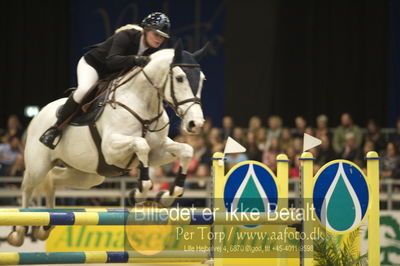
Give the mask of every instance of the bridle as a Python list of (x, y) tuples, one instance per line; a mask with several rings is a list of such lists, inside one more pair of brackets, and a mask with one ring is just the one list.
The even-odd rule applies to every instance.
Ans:
[[(157, 129), (158, 122), (165, 110), (161, 110), (161, 104), (163, 101), (174, 110), (175, 114), (181, 119), (184, 119), (185, 116), (190, 109), (192, 107), (196, 104), (201, 105), (201, 101), (199, 97), (196, 96), (180, 101), (176, 98), (174, 83), (173, 68), (176, 67), (200, 67), (200, 64), (171, 63), (169, 69), (168, 75), (163, 83), (161, 87), (157, 86), (147, 74), (143, 68), (136, 72), (128, 78), (121, 83), (120, 82), (130, 73), (136, 69), (136, 67), (129, 71), (118, 79), (116, 81), (112, 86), (111, 90), (112, 94), (111, 99), (109, 99), (104, 103), (107, 104), (108, 103), (114, 110), (117, 104), (118, 105), (125, 109), (135, 117), (142, 125), (142, 137), (146, 136), (147, 132), (158, 132), (166, 128), (171, 122), (167, 122), (163, 127)], [(146, 78), (153, 88), (157, 90), (158, 100), (159, 101), (157, 115), (150, 119), (144, 119), (129, 107), (126, 105), (116, 100), (115, 97), (116, 89), (121, 86), (125, 84), (140, 73), (142, 73)], [(168, 102), (165, 96), (165, 91), (168, 79), (169, 77), (170, 83), (170, 96), (172, 100), (172, 103)], [(184, 111), (180, 112), (180, 106), (187, 103), (192, 103)], [(150, 129), (150, 125), (155, 122), (157, 122), (153, 129)]]

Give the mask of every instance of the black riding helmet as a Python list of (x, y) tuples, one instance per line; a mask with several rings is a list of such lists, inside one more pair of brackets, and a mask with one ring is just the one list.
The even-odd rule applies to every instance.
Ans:
[(160, 12), (154, 12), (145, 17), (142, 22), (141, 25), (144, 29), (151, 29), (155, 31), (162, 36), (166, 38), (169, 38), (170, 26), (170, 21), (168, 17), (164, 14)]

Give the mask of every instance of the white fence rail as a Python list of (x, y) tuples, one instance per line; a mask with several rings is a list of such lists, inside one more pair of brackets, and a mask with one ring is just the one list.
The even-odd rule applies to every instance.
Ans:
[[(136, 183), (137, 178), (133, 177), (112, 177), (104, 179), (106, 184), (114, 184), (115, 188), (105, 188), (103, 185), (89, 190), (59, 189), (56, 192), (56, 198), (98, 198), (119, 199), (120, 206), (124, 206), (129, 193)], [(396, 209), (400, 209), (400, 180), (392, 179), (385, 179), (380, 181), (381, 193), (380, 192), (381, 209), (389, 210)], [(206, 182), (204, 189), (195, 189), (185, 188), (185, 198), (196, 199), (206, 199), (206, 206), (210, 206), (210, 201), (212, 190), (211, 178), (197, 178), (191, 177), (187, 179), (187, 185), (195, 184), (199, 182)], [(22, 177), (0, 177), (0, 198), (21, 198), (21, 193), (20, 189), (14, 189), (6, 188), (2, 185), (13, 183), (19, 186), (22, 180)], [(295, 199), (300, 197), (300, 179), (289, 179), (289, 199)], [(153, 181), (155, 184), (165, 182), (171, 182), (175, 179), (172, 177), (166, 177), (162, 178), (154, 178)], [(157, 190), (155, 189), (149, 193), (149, 197), (156, 197)]]

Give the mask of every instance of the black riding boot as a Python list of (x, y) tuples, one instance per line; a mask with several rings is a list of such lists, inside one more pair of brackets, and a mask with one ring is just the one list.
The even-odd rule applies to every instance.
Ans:
[(63, 106), (60, 111), (58, 119), (55, 124), (43, 133), (39, 140), (45, 145), (51, 149), (55, 148), (59, 141), (58, 142), (54, 144), (54, 140), (59, 136), (61, 137), (61, 133), (62, 133), (58, 128), (77, 108), (80, 105), (73, 100), (73, 94), (71, 94), (64, 105)]

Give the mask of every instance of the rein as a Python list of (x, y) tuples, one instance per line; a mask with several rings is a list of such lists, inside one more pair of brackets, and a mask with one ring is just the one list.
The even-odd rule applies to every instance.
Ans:
[[(146, 73), (143, 68), (138, 71), (125, 80), (121, 84), (120, 82), (130, 73), (136, 69), (136, 67), (129, 71), (114, 82), (111, 89), (112, 94), (110, 99), (104, 102), (104, 104), (109, 104), (114, 110), (117, 104), (118, 105), (126, 110), (136, 118), (142, 125), (142, 137), (144, 138), (148, 132), (158, 132), (166, 128), (171, 122), (167, 122), (165, 125), (158, 129), (156, 129), (158, 124), (159, 119), (165, 111), (160, 109), (161, 103), (163, 100), (173, 109), (175, 113), (179, 118), (183, 119), (191, 107), (196, 104), (201, 104), (200, 98), (196, 97), (190, 98), (180, 101), (176, 100), (175, 89), (173, 79), (173, 75), (172, 70), (175, 66), (184, 67), (199, 67), (199, 64), (171, 64), (169, 69), (170, 87), (171, 97), (173, 101), (173, 105), (166, 100), (165, 95), (165, 89), (168, 78), (163, 82), (162, 89), (155, 85), (151, 79)], [(159, 101), (157, 115), (150, 119), (144, 119), (132, 109), (126, 105), (120, 102), (115, 99), (116, 89), (130, 81), (140, 73), (143, 73), (147, 80), (151, 85), (151, 86), (157, 90), (158, 100)], [(181, 115), (179, 111), (179, 106), (191, 102), (192, 103)], [(157, 122), (155, 128), (150, 130), (150, 125), (155, 122)]]

